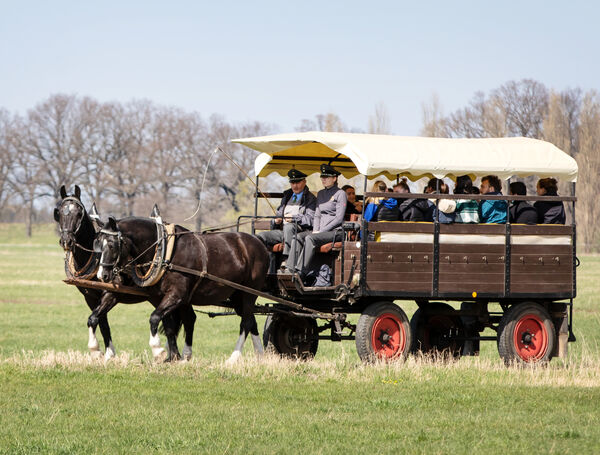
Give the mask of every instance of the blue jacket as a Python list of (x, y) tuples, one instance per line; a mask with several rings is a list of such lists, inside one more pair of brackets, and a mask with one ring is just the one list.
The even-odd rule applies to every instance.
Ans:
[[(507, 201), (501, 200), (482, 200), (479, 209), (480, 223), (490, 223), (505, 224), (507, 221)], [(493, 192), (486, 194), (490, 195), (503, 195), (499, 192)]]

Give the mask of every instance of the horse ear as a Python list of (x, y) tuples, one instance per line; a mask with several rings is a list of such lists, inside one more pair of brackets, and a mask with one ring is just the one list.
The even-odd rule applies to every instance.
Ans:
[(116, 219), (112, 216), (109, 216), (107, 224), (106, 223), (107, 228), (111, 229), (112, 230), (117, 230), (117, 223)]
[(54, 218), (56, 222), (59, 222), (59, 212), (58, 208), (55, 208), (54, 211)]
[(95, 202), (94, 201), (90, 210), (89, 214), (91, 218), (99, 218), (99, 216)]
[(80, 199), (81, 191), (78, 185), (75, 185), (74, 190), (75, 188), (75, 197), (79, 199)]
[(60, 188), (60, 195), (62, 199), (65, 199), (67, 197), (67, 193), (66, 190), (65, 185), (62, 185)]

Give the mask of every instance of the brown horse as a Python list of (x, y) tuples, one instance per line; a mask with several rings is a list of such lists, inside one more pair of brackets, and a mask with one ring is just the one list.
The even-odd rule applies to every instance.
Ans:
[[(211, 274), (248, 287), (259, 290), (263, 287), (269, 263), (268, 252), (260, 240), (246, 233), (222, 233), (200, 234), (191, 232), (180, 226), (176, 226), (174, 234), (176, 238), (171, 264), (200, 272), (204, 270)], [(159, 322), (178, 308), (194, 305), (226, 305), (232, 307), (241, 318), (240, 335), (234, 351), (229, 359), (232, 363), (239, 357), (247, 335), (251, 334), (255, 350), (259, 356), (263, 352), (254, 315), (255, 295), (236, 290), (191, 273), (167, 269), (158, 283), (146, 289), (150, 295), (149, 299), (156, 307), (150, 318), (150, 345), (155, 356), (159, 347), (157, 329)], [(103, 281), (112, 281), (115, 271), (131, 275), (140, 264), (147, 264), (153, 260), (154, 248), (158, 241), (155, 220), (133, 217), (117, 221), (111, 217), (96, 240), (97, 250), (102, 251), (98, 276)], [(105, 310), (115, 304), (106, 296), (90, 318), (90, 324), (94, 326)], [(172, 352), (177, 352), (177, 346), (169, 346)]]
[[(68, 195), (64, 184), (60, 189), (61, 200), (54, 210), (54, 218), (58, 225), (60, 238), (59, 242), (67, 254), (65, 269), (68, 278), (95, 280), (100, 259), (100, 254), (92, 252), (93, 243), (101, 226), (99, 220), (93, 220), (81, 201), (81, 190), (76, 184), (73, 195)], [(104, 340), (106, 361), (116, 354), (107, 317), (107, 310), (98, 319), (97, 324), (92, 326), (88, 323), (89, 334), (88, 347), (92, 355), (101, 355), (95, 332), (98, 324)], [(184, 314), (176, 313), (173, 318), (165, 321), (165, 333), (169, 336), (176, 336), (183, 318), (186, 334), (186, 348), (184, 352), (184, 357), (191, 357), (191, 344), (195, 315), (192, 311)], [(77, 286), (78, 290), (82, 293), (88, 306), (92, 312), (100, 305), (103, 296), (108, 293), (100, 290)], [(146, 301), (145, 297), (128, 294), (110, 293), (111, 298), (122, 303), (135, 303)]]

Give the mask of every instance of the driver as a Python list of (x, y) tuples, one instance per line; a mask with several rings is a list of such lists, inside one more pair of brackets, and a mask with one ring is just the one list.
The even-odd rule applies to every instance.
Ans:
[[(317, 199), (310, 191), (306, 183), (306, 174), (296, 169), (292, 169), (287, 173), (291, 188), (285, 191), (280, 204), (276, 212), (276, 217), (272, 226), (272, 230), (261, 232), (257, 236), (269, 249), (279, 243), (284, 243), (282, 268), (286, 269), (286, 262), (291, 255), (290, 264), (294, 263), (297, 251), (301, 250), (304, 244), (304, 237), (312, 231)], [(294, 240), (296, 234), (296, 242)]]

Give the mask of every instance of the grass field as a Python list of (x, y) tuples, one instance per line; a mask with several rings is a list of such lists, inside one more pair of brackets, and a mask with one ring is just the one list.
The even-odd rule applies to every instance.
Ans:
[[(600, 310), (597, 304), (600, 278), (600, 257), (583, 257), (578, 273), (579, 295), (575, 302), (575, 332), (579, 341), (571, 344), (568, 360), (553, 360), (547, 368), (504, 368), (493, 343), (484, 343), (481, 356), (443, 363), (412, 358), (401, 364), (364, 366), (358, 359), (353, 342), (322, 343), (313, 362), (292, 362), (270, 357), (257, 361), (248, 345), (241, 362), (231, 367), (224, 365), (237, 337), (238, 318), (210, 319), (200, 314), (196, 324), (193, 361), (174, 365), (154, 364), (147, 345), (150, 304), (118, 305), (109, 315), (118, 356), (106, 364), (87, 355), (87, 308), (76, 288), (64, 285), (63, 258), (52, 226), (37, 227), (31, 240), (22, 236), (22, 226), (0, 224), (0, 454), (9, 453), (317, 453), (600, 453)], [(416, 307), (400, 303), (410, 316)]]

